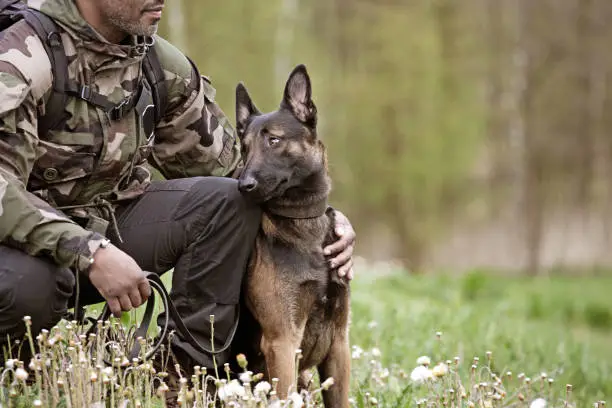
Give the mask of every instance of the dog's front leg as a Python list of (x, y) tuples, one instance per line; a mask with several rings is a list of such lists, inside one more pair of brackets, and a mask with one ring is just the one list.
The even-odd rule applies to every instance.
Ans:
[(337, 317), (334, 337), (328, 354), (321, 364), (317, 367), (319, 373), (320, 381), (323, 382), (331, 376), (334, 381), (333, 385), (327, 390), (323, 390), (323, 397), (325, 408), (349, 408), (350, 373), (351, 365), (348, 324), (348, 316), (349, 304), (348, 298), (344, 300), (344, 312)]
[(296, 351), (300, 346), (299, 340), (290, 335), (268, 336), (264, 333), (261, 342), (261, 347), (265, 357), (269, 378), (278, 378), (277, 393), (278, 397), (282, 399), (286, 399), (291, 387), (293, 392), (297, 390), (296, 366)]

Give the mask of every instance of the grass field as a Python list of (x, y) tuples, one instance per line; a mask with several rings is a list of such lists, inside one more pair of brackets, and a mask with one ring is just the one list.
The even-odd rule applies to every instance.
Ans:
[[(548, 407), (561, 406), (588, 407), (612, 395), (612, 300), (609, 293), (612, 286), (612, 278), (592, 277), (537, 279), (498, 277), (475, 273), (460, 277), (408, 276), (400, 272), (380, 276), (377, 272), (361, 269), (353, 283), (351, 339), (353, 349), (351, 398), (355, 406), (411, 407), (416, 406), (494, 407), (529, 406), (534, 399), (541, 397), (548, 401)], [(132, 390), (127, 394), (145, 406), (153, 404), (143, 387), (151, 384), (150, 374), (140, 374), (136, 377), (142, 384), (117, 381)], [(430, 357), (429, 369), (448, 360), (449, 373), (439, 366), (432, 371), (419, 368), (421, 374), (438, 374), (420, 384), (410, 378), (420, 356)], [(100, 380), (105, 374), (90, 362), (84, 363), (81, 376), (66, 377), (67, 383), (72, 378), (80, 378), (79, 387), (87, 387), (87, 378), (95, 372)], [(11, 387), (18, 394), (25, 392), (18, 386), (8, 387), (14, 371), (4, 369), (4, 397)], [(30, 400), (40, 397), (34, 388), (29, 388)], [(571, 384), (571, 393), (567, 391), (566, 384)], [(55, 384), (51, 373), (49, 383)], [(25, 402), (23, 397), (12, 400)]]

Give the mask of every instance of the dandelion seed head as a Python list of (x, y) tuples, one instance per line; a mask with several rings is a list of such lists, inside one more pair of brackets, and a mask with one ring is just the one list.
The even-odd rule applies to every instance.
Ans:
[(537, 398), (530, 403), (529, 408), (546, 408), (547, 406), (547, 402), (545, 399), (541, 398)]
[(240, 398), (245, 395), (245, 390), (243, 386), (236, 380), (232, 380), (228, 383), (223, 385), (218, 391), (219, 396), (222, 400), (226, 401), (227, 400), (235, 397)]
[(263, 394), (265, 395), (269, 393), (271, 389), (271, 384), (265, 381), (260, 381), (262, 382), (257, 383), (254, 388), (254, 393), (257, 394)]
[(304, 405), (304, 401), (301, 395), (295, 392), (294, 392), (289, 395), (288, 400), (290, 401), (291, 405), (292, 408), (300, 408)]
[(28, 378), (28, 374), (27, 371), (20, 367), (18, 367), (15, 371), (15, 376), (18, 380), (23, 381), (24, 381)]
[(431, 363), (431, 361), (430, 357), (426, 356), (420, 356), (417, 360), (417, 365), (428, 367)]
[(364, 350), (360, 347), (355, 345), (352, 347), (352, 351), (351, 355), (352, 359), (357, 359), (361, 358), (364, 352)]
[(434, 377), (441, 377), (447, 374), (449, 370), (447, 365), (444, 363), (439, 363), (432, 369), (432, 373)]
[(428, 380), (433, 378), (433, 374), (431, 370), (425, 366), (421, 365), (419, 365), (411, 372), (410, 377), (411, 381), (412, 381), (417, 384), (421, 384)]
[(252, 376), (252, 372), (248, 371), (245, 372), (241, 373), (240, 373), (239, 377), (240, 381), (244, 383), (251, 382)]

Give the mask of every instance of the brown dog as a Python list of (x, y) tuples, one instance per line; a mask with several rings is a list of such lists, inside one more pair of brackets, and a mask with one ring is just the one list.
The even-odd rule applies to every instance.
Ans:
[[(242, 82), (236, 88), (236, 128), (242, 144), (244, 164), (239, 180), (239, 188), (242, 193), (261, 203), (264, 210), (261, 227), (250, 262), (244, 288), (244, 311), (234, 347), (234, 354), (246, 353), (251, 371), (265, 373), (268, 379), (279, 378), (277, 394), (284, 399), (288, 393), (304, 386), (306, 370), (317, 367), (321, 381), (333, 376), (334, 385), (323, 394), (326, 407), (348, 407), (350, 360), (348, 329), (350, 291), (348, 282), (328, 266), (322, 248), (333, 241), (333, 212), (328, 209), (327, 201), (331, 186), (327, 171), (326, 149), (316, 133), (317, 111), (311, 97), (311, 82), (305, 67), (299, 64), (291, 73), (286, 84), (282, 101), (278, 110), (263, 114), (258, 111)], [(301, 348), (301, 357), (296, 368), (296, 350)]]

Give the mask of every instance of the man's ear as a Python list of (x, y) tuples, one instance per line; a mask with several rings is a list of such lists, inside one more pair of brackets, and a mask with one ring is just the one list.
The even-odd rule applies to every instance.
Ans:
[(302, 63), (294, 68), (290, 74), (285, 87), (283, 99), (280, 106), (290, 110), (296, 118), (305, 124), (314, 128), (316, 126), (317, 112), (316, 107), (312, 99), (312, 95), (311, 82), (305, 66)]
[(246, 88), (241, 81), (236, 88), (236, 128), (238, 135), (242, 138), (250, 117), (254, 115), (259, 115), (260, 113), (253, 103), (249, 94)]

